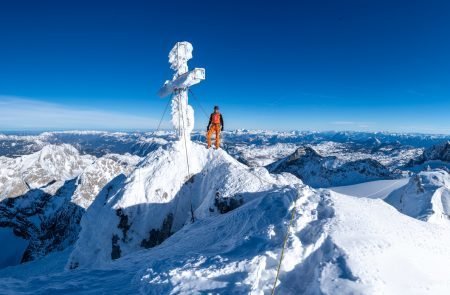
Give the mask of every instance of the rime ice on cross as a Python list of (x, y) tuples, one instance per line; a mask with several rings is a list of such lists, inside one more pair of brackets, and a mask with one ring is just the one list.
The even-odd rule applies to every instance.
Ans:
[(190, 140), (190, 135), (194, 127), (194, 110), (188, 103), (188, 90), (190, 86), (200, 83), (201, 81), (205, 79), (205, 69), (201, 68), (196, 68), (189, 72), (187, 63), (192, 57), (193, 46), (188, 42), (177, 42), (170, 52), (169, 55), (169, 62), (171, 65), (171, 69), (175, 71), (172, 81), (166, 81), (159, 92), (159, 96), (164, 97), (173, 93), (171, 102), (172, 112), (172, 123), (180, 140), (184, 138)]

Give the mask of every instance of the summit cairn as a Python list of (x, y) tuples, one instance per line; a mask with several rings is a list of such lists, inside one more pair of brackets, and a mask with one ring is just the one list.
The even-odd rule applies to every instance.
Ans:
[(183, 42), (177, 42), (170, 52), (169, 55), (169, 62), (171, 65), (171, 69), (175, 71), (173, 78), (170, 82), (168, 79), (158, 93), (161, 98), (170, 95), (172, 100), (171, 105), (172, 123), (177, 133), (179, 140), (190, 140), (190, 135), (194, 127), (194, 110), (188, 103), (188, 91), (191, 86), (199, 83), (205, 79), (205, 68), (195, 68), (189, 72), (187, 63), (192, 57), (193, 47), (191, 43), (185, 41)]

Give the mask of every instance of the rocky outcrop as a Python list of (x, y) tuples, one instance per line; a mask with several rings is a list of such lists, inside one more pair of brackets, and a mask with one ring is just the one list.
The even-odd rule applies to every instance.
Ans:
[(312, 147), (305, 146), (299, 148), (291, 155), (274, 163), (267, 166), (268, 170), (274, 173), (289, 172), (300, 178), (303, 182), (314, 187), (326, 187), (347, 185), (382, 179), (390, 179), (394, 177), (393, 173), (387, 168), (374, 159), (365, 159), (353, 161), (343, 161), (334, 156), (329, 156), (325, 157), (316, 152)]
[(33, 260), (44, 256), (51, 252), (62, 250), (71, 245), (76, 241), (80, 228), (80, 220), (84, 212), (84, 209), (71, 202), (71, 198), (76, 188), (76, 180), (66, 181), (53, 195), (39, 189), (32, 189), (24, 195), (14, 198), (9, 198), (0, 202), (0, 228), (9, 228), (13, 230), (14, 235), (28, 241), (28, 246), (22, 254), (20, 261), (25, 262)]

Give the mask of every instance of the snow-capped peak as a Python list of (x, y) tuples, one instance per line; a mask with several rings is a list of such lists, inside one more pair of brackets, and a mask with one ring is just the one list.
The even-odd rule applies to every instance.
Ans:
[(193, 143), (189, 145), (188, 157), (187, 159), (182, 142), (177, 141), (150, 154), (128, 178), (119, 178), (100, 194), (82, 219), (82, 232), (67, 267), (71, 268), (93, 266), (99, 266), (143, 248), (155, 247), (192, 220), (202, 219), (230, 211), (248, 201), (275, 185), (281, 186), (300, 182), (296, 178), (288, 175), (273, 177), (263, 168), (252, 170), (234, 159), (222, 150), (207, 150), (204, 146)]

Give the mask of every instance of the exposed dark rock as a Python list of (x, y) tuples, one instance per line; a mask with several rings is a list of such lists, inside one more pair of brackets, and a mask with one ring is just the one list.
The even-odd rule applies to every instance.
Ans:
[(117, 210), (116, 209), (116, 214), (119, 218), (119, 221), (118, 228), (122, 230), (123, 235), (122, 237), (122, 241), (127, 241), (127, 234), (129, 229), (131, 228), (131, 224), (128, 223), (129, 219), (127, 215), (125, 214), (121, 208)]
[(117, 259), (121, 257), (121, 250), (119, 244), (118, 246), (119, 239), (118, 235), (113, 235), (112, 240), (112, 244), (111, 259), (113, 260)]
[(29, 242), (28, 246), (22, 256), (21, 262), (28, 262), (44, 256), (53, 251), (60, 251), (71, 245), (76, 241), (80, 228), (80, 222), (84, 209), (71, 202), (71, 198), (76, 188), (75, 179), (66, 182), (54, 195), (49, 194), (40, 189), (34, 189), (19, 197), (5, 200), (0, 203), (0, 227), (11, 228), (16, 236), (26, 240)]
[(244, 202), (244, 201), (240, 195), (227, 198), (223, 198), (221, 197), (219, 192), (216, 192), (214, 205), (215, 205), (219, 212), (219, 213), (224, 214), (233, 210), (241, 206)]
[(174, 217), (172, 213), (171, 213), (167, 215), (167, 216), (164, 220), (162, 225), (160, 229), (152, 229), (149, 233), (149, 238), (147, 239), (142, 240), (141, 245), (141, 247), (146, 248), (146, 249), (154, 247), (160, 244), (165, 240), (172, 235), (171, 229), (173, 224)]

